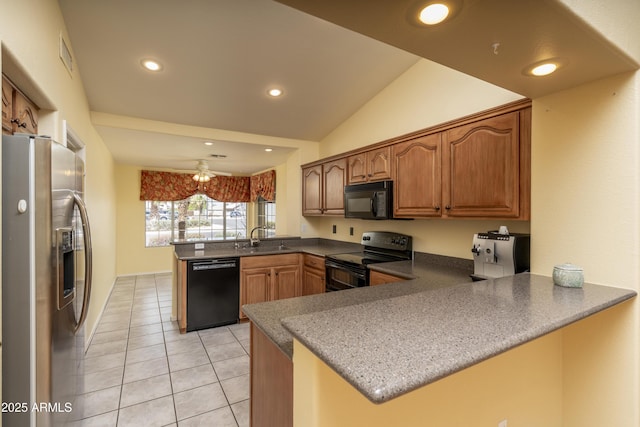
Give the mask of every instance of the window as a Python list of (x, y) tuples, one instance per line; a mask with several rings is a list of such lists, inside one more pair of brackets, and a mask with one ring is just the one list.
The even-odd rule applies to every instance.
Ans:
[(275, 202), (269, 202), (265, 200), (260, 197), (258, 201), (257, 208), (257, 226), (266, 226), (266, 230), (264, 230), (264, 237), (272, 237), (276, 235), (275, 223), (276, 213), (276, 206)]
[[(145, 201), (146, 241), (146, 247), (167, 246), (173, 240), (178, 239), (201, 240), (223, 240), (247, 237), (247, 203), (241, 203), (219, 202), (201, 194), (197, 194), (185, 200), (173, 202)], [(183, 224), (184, 228), (179, 227)]]

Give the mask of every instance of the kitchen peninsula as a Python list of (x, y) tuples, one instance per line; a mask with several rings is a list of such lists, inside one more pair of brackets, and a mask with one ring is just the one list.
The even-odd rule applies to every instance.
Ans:
[[(460, 397), (484, 374), (486, 389), (478, 388), (478, 402), (482, 402), (481, 396), (491, 394), (496, 383), (506, 391), (505, 408), (517, 420), (520, 405), (536, 412), (535, 403), (561, 398), (561, 379), (555, 379), (559, 334), (553, 332), (635, 297), (636, 293), (630, 290), (587, 284), (581, 290), (556, 287), (548, 277), (523, 273), (514, 276), (479, 282), (440, 286), (423, 277), (404, 282), (308, 297), (247, 306), (244, 310), (252, 322), (252, 345), (265, 337), (293, 361), (294, 406), (291, 422), (297, 426), (350, 425), (357, 420), (363, 425), (431, 425), (426, 420), (435, 420), (433, 425), (471, 425), (441, 422), (458, 417), (454, 400), (445, 404), (425, 405), (434, 395)], [(257, 401), (256, 388), (252, 385), (252, 426), (268, 425), (262, 405)], [(560, 426), (557, 413), (549, 409), (526, 419), (537, 425)], [(535, 346), (540, 360), (520, 360), (518, 346)], [(548, 373), (537, 379), (539, 370), (527, 370), (527, 366), (548, 367)], [(482, 419), (482, 415), (471, 411), (472, 420)], [(267, 371), (255, 375), (270, 375)], [(477, 377), (470, 382), (468, 375)]]

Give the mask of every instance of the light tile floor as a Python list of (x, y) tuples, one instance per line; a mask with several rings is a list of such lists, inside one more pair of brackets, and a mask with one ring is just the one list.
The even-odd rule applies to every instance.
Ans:
[(83, 420), (76, 423), (76, 427), (175, 426), (184, 427), (193, 426), (240, 427), (249, 426), (249, 325), (245, 323), (183, 334), (179, 333), (176, 322), (171, 322), (171, 274), (157, 274), (118, 278), (87, 353), (85, 361), (85, 387)]

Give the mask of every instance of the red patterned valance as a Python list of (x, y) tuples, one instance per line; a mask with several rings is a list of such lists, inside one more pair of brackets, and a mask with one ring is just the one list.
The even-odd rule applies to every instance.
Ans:
[(267, 201), (275, 201), (276, 179), (276, 175), (274, 169), (261, 174), (255, 175), (251, 177), (251, 201), (257, 201), (260, 196)]
[(183, 200), (196, 193), (196, 187), (191, 175), (189, 174), (141, 170), (141, 183), (140, 200), (151, 201), (174, 201)]
[(269, 201), (275, 200), (275, 171), (269, 171), (254, 177), (220, 176), (216, 176), (206, 183), (198, 183), (192, 180), (193, 174), (141, 170), (141, 181), (140, 200), (151, 201), (174, 201), (183, 200), (195, 194), (202, 193), (215, 200), (222, 202), (244, 202), (255, 201), (260, 196)]

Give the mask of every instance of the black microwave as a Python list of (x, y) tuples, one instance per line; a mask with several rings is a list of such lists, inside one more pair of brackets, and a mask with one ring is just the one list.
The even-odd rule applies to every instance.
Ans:
[(345, 217), (348, 218), (373, 219), (388, 219), (392, 218), (393, 206), (393, 181), (379, 181), (369, 183), (349, 185), (344, 187), (344, 195)]

